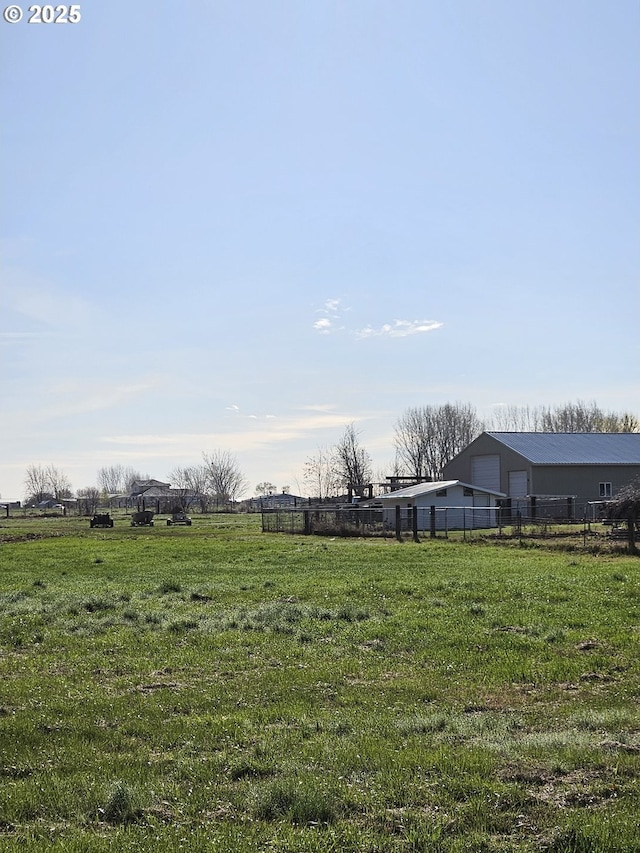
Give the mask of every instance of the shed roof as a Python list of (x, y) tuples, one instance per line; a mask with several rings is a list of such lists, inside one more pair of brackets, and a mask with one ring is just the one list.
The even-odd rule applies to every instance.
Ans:
[(131, 491), (128, 497), (135, 498), (143, 495), (146, 497), (161, 497), (169, 494), (171, 488), (170, 484), (154, 479), (148, 479), (146, 480), (134, 480), (131, 484)]
[(388, 501), (395, 500), (399, 498), (403, 499), (414, 498), (422, 496), (445, 489), (452, 488), (456, 486), (472, 489), (476, 492), (493, 495), (499, 497), (505, 497), (505, 494), (497, 491), (465, 483), (459, 480), (449, 480), (445, 481), (434, 481), (422, 483), (395, 490), (388, 494), (380, 496), (374, 499), (376, 501)]
[(640, 433), (553, 433), (531, 432), (488, 432), (487, 434), (519, 454), (534, 464), (560, 465), (640, 465)]

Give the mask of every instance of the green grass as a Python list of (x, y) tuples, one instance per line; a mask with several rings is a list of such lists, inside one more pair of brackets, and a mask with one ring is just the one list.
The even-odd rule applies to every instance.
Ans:
[(91, 530), (79, 519), (2, 519), (0, 554), (0, 849), (10, 851), (162, 850), (279, 851), (553, 851), (557, 853), (640, 851), (640, 576), (638, 559), (471, 543), (321, 539), (260, 534), (256, 517), (195, 516), (193, 527), (130, 528), (123, 517), (112, 530)]

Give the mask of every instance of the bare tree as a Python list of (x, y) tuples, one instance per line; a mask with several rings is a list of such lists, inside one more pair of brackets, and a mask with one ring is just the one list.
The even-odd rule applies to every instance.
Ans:
[(318, 447), (316, 453), (307, 459), (304, 466), (303, 480), (312, 497), (322, 500), (336, 494), (337, 487), (337, 481), (335, 473), (335, 467), (332, 449), (324, 447)]
[(203, 464), (184, 467), (176, 467), (169, 476), (172, 486), (180, 492), (181, 499), (185, 508), (197, 504), (203, 513), (207, 511), (211, 499), (208, 467)]
[(640, 419), (633, 414), (625, 412), (618, 416), (619, 418), (619, 429), (616, 431), (623, 433), (636, 433), (640, 432)]
[(129, 466), (125, 466), (120, 464), (108, 466), (99, 469), (97, 475), (97, 482), (99, 487), (106, 495), (127, 494), (131, 491), (131, 486), (133, 482), (141, 480), (148, 479), (135, 469)]
[(71, 484), (66, 474), (51, 464), (47, 466), (37, 465), (29, 465), (26, 470), (24, 484), (27, 503), (38, 503), (44, 500), (51, 499), (58, 501), (66, 498), (71, 497)]
[(542, 419), (542, 430), (546, 432), (554, 432), (577, 433), (581, 432), (594, 433), (606, 433), (637, 432), (639, 424), (638, 419), (630, 413), (605, 412), (593, 401), (589, 403), (579, 400), (574, 403), (568, 403), (552, 408), (543, 408)]
[(638, 554), (636, 539), (640, 522), (640, 478), (636, 478), (621, 489), (614, 497), (607, 509), (608, 518), (614, 519), (625, 520), (627, 524), (628, 538), (628, 549), (630, 554)]
[(542, 407), (516, 406), (510, 405), (503, 407), (495, 407), (490, 420), (489, 429), (497, 431), (510, 432), (536, 432), (542, 430)]
[(196, 504), (200, 507), (201, 512), (206, 512), (210, 498), (208, 491), (208, 469), (204, 464), (184, 467), (177, 467), (170, 473), (169, 478), (173, 489), (178, 493), (182, 508), (186, 509)]
[(203, 451), (203, 460), (207, 471), (209, 490), (215, 497), (217, 504), (229, 507), (240, 497), (247, 487), (247, 482), (239, 467), (236, 457), (228, 450), (216, 450), (209, 453)]
[(178, 466), (171, 471), (169, 475), (169, 480), (171, 485), (172, 491), (176, 493), (179, 505), (174, 508), (177, 510), (183, 510), (188, 509), (194, 499), (191, 486), (191, 479), (188, 467), (180, 467)]
[(396, 423), (395, 446), (399, 458), (410, 474), (417, 480), (438, 480), (444, 466), (475, 439), (483, 431), (483, 425), (472, 406), (458, 403), (435, 406), (412, 407), (406, 410)]
[(351, 490), (359, 496), (364, 497), (366, 486), (372, 482), (372, 469), (371, 458), (367, 450), (361, 446), (359, 433), (353, 423), (345, 427), (342, 437), (333, 450), (334, 470), (338, 483), (344, 487)]
[(197, 500), (201, 512), (204, 513), (208, 511), (211, 500), (211, 495), (209, 489), (209, 483), (208, 470), (205, 464), (189, 466), (188, 473), (189, 481), (194, 494), (197, 495)]
[(496, 408), (492, 416), (490, 428), (503, 431), (527, 432), (598, 433), (617, 433), (638, 432), (640, 428), (640, 420), (634, 415), (628, 412), (617, 413), (601, 409), (594, 400), (589, 403), (579, 400), (574, 403), (570, 402), (551, 407), (540, 406), (532, 408), (528, 406), (513, 406)]
[(432, 416), (428, 407), (413, 407), (407, 409), (397, 421), (395, 429), (395, 444), (397, 457), (402, 465), (406, 467), (407, 473), (418, 481), (429, 480), (431, 476), (428, 454)]
[(121, 486), (122, 478), (121, 473), (124, 466), (118, 465), (113, 465), (100, 468), (97, 473), (97, 483), (100, 490), (106, 494), (117, 494), (122, 491)]
[(542, 412), (542, 431), (547, 432), (575, 433), (588, 432), (599, 432), (602, 420), (602, 413), (595, 404), (586, 404), (580, 401), (576, 403), (569, 403), (553, 408), (544, 408)]
[(71, 482), (65, 473), (53, 465), (49, 465), (46, 470), (49, 486), (52, 493), (56, 501), (71, 497)]
[(100, 490), (94, 486), (88, 486), (77, 491), (77, 497), (79, 502), (78, 511), (86, 515), (92, 515), (96, 513), (99, 505), (101, 494)]
[(277, 487), (272, 483), (268, 481), (264, 481), (257, 484), (255, 490), (255, 494), (259, 496), (272, 495), (277, 491)]
[(25, 498), (27, 503), (37, 504), (44, 500), (53, 498), (53, 494), (51, 490), (47, 468), (41, 465), (32, 464), (27, 467), (24, 480)]

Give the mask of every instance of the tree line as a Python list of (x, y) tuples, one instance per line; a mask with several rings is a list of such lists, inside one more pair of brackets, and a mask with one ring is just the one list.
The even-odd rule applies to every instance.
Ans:
[[(213, 507), (218, 509), (230, 507), (246, 489), (247, 482), (234, 455), (228, 450), (203, 451), (201, 464), (175, 468), (169, 475), (168, 479), (178, 502), (185, 508), (197, 503), (203, 512)], [(130, 496), (137, 484), (150, 480), (149, 475), (129, 466), (117, 464), (100, 468), (97, 473), (97, 485), (78, 489), (76, 496), (86, 513), (92, 514), (102, 502), (113, 496)], [(73, 497), (70, 481), (64, 472), (52, 465), (31, 465), (27, 468), (24, 483), (26, 505), (36, 505), (48, 501), (59, 502)]]
[[(393, 444), (396, 456), (386, 472), (382, 472), (380, 479), (390, 476), (405, 476), (417, 481), (439, 480), (444, 467), (484, 431), (517, 432), (598, 433), (624, 433), (640, 431), (640, 419), (628, 412), (619, 413), (605, 411), (594, 402), (579, 401), (554, 406), (524, 407), (512, 406), (495, 408), (488, 422), (481, 419), (472, 405), (459, 402), (406, 408), (395, 424)], [(321, 448), (305, 462), (304, 481), (315, 497), (324, 498), (348, 489), (361, 497), (372, 480), (371, 457), (362, 445), (356, 427), (352, 424), (346, 427), (339, 442), (331, 447)]]
[[(371, 456), (362, 443), (360, 432), (353, 423), (346, 427), (336, 444), (319, 448), (304, 462), (303, 479), (306, 490), (312, 497), (322, 499), (350, 492), (361, 497), (376, 476), (380, 482), (389, 476), (404, 476), (418, 481), (439, 479), (446, 464), (484, 431), (521, 432), (594, 432), (619, 433), (640, 431), (640, 420), (631, 413), (605, 411), (594, 402), (578, 401), (554, 406), (519, 406), (496, 407), (489, 421), (483, 421), (473, 406), (460, 402), (408, 407), (395, 422), (393, 444), (395, 458), (385, 469), (374, 474)], [(219, 449), (202, 453), (202, 463), (174, 468), (168, 476), (173, 490), (184, 506), (198, 505), (201, 511), (230, 506), (246, 492), (247, 481), (235, 455), (227, 450)], [(107, 495), (130, 495), (134, 483), (150, 479), (133, 468), (121, 464), (99, 468), (96, 485), (77, 490), (77, 498), (85, 503), (85, 511), (92, 512)], [(47, 500), (60, 501), (73, 496), (69, 479), (64, 472), (52, 465), (29, 465), (26, 471), (24, 484), (26, 504), (37, 504)], [(272, 483), (263, 480), (255, 489), (260, 495), (275, 491)]]

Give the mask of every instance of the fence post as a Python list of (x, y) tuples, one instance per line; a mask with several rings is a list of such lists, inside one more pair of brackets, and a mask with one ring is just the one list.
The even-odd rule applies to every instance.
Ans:
[(311, 531), (310, 516), (310, 510), (303, 510), (304, 526), (304, 535), (310, 535)]
[(395, 533), (397, 541), (402, 541), (401, 532), (401, 509), (399, 505), (395, 505)]
[(418, 530), (418, 506), (414, 505), (412, 509), (412, 526), (413, 542), (419, 543)]
[(430, 537), (435, 539), (436, 535), (436, 506), (431, 504), (430, 509)]

